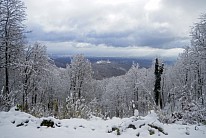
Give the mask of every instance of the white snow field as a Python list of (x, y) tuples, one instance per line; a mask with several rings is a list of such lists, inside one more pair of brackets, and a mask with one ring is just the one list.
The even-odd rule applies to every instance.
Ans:
[[(189, 125), (171, 124), (163, 124), (158, 121), (157, 116), (153, 111), (145, 117), (138, 117), (124, 118), (122, 119), (118, 118), (114, 118), (106, 120), (101, 119), (96, 117), (94, 117), (88, 120), (82, 119), (66, 119), (60, 120), (52, 117), (44, 118), (36, 118), (29, 114), (23, 112), (17, 111), (15, 111), (13, 107), (9, 112), (0, 112), (0, 138), (138, 138), (136, 137), (145, 138), (158, 138), (162, 137), (169, 138), (206, 138), (206, 126)], [(54, 123), (54, 127), (39, 126), (44, 119), (48, 120), (52, 120)], [(153, 133), (153, 135), (149, 135)]]

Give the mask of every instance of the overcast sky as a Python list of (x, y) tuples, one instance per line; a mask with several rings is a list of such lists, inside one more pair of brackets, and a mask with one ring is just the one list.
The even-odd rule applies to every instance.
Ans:
[(46, 45), (49, 53), (56, 54), (73, 55), (77, 53), (82, 53), (88, 56), (127, 56), (131, 57), (135, 56), (140, 57), (156, 56), (165, 57), (176, 57), (181, 51), (182, 53), (184, 47), (189, 44), (189, 37), (190, 27), (196, 22), (198, 22), (199, 15), (206, 12), (206, 0), (23, 0), (27, 9), (28, 20), (26, 22), (28, 29), (32, 31), (28, 36), (29, 41), (32, 42), (39, 41)]

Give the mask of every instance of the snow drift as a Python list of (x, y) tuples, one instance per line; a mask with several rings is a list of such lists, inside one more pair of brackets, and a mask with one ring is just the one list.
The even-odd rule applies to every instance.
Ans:
[[(164, 124), (158, 121), (157, 115), (152, 111), (145, 117), (138, 116), (134, 116), (129, 118), (114, 118), (106, 120), (100, 119), (102, 118), (93, 117), (88, 120), (75, 118), (73, 119), (66, 119), (60, 120), (52, 117), (44, 118), (37, 118), (29, 114), (19, 111), (15, 111), (15, 108), (13, 108), (8, 112), (0, 112), (0, 128), (1, 138), (54, 138), (58, 137), (63, 138), (106, 138), (104, 137), (111, 138), (116, 138), (114, 137), (123, 138), (135, 138), (139, 137), (141, 138), (152, 137), (183, 138), (193, 138), (195, 137), (202, 138), (206, 137), (206, 127), (204, 126), (187, 125), (173, 124)], [(43, 120), (49, 121), (51, 126), (48, 127), (44, 124), (42, 124)]]

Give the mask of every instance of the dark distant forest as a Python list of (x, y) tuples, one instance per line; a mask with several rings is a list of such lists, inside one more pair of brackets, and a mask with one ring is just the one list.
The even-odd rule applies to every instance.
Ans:
[[(133, 63), (138, 63), (140, 68), (150, 68), (153, 62), (154, 62), (154, 58), (133, 58), (109, 57), (86, 57), (91, 63), (93, 71), (94, 71), (93, 78), (99, 80), (100, 80), (104, 78), (116, 77), (117, 76), (125, 75), (128, 70), (132, 67)], [(52, 58), (54, 62), (57, 67), (66, 68), (67, 64), (70, 64), (71, 62), (72, 57), (51, 57), (51, 60)], [(171, 65), (176, 62), (175, 61), (174, 59), (168, 60), (168, 59), (163, 62), (167, 65)], [(112, 63), (106, 64), (108, 63), (99, 64), (96, 62), (101, 61), (108, 61), (108, 60)]]

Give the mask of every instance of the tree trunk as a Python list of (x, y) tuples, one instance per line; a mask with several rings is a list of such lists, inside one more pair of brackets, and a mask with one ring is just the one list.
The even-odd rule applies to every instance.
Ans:
[[(7, 109), (5, 110), (9, 110), (10, 107), (9, 102), (9, 97), (10, 99), (9, 94), (10, 94), (9, 87), (9, 58), (8, 53), (9, 55), (9, 50), (8, 46), (9, 48), (8, 37), (9, 37), (7, 31), (7, 24), (6, 22), (5, 31), (5, 35), (6, 39), (5, 46), (5, 91), (4, 93), (6, 97), (6, 107)], [(7, 21), (8, 23), (8, 20)]]

